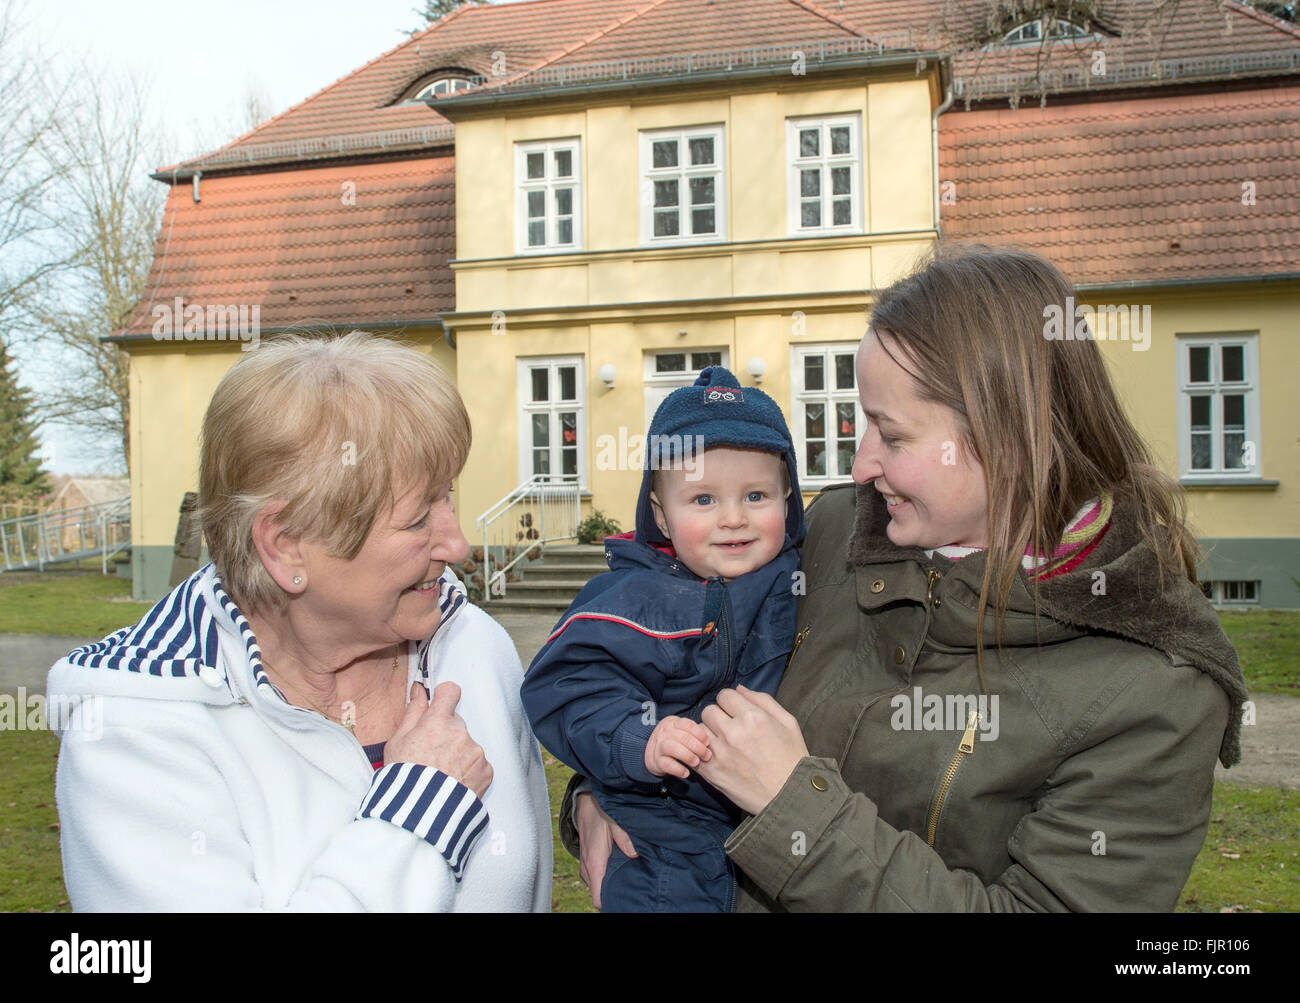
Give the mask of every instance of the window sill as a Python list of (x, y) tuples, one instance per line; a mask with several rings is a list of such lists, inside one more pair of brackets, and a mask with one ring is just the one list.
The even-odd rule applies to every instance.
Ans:
[(571, 254), (575, 255), (585, 253), (583, 247), (572, 245), (556, 245), (552, 246), (538, 246), (518, 248), (515, 256), (522, 257), (539, 257)]
[(1184, 490), (1199, 488), (1213, 488), (1262, 489), (1266, 490), (1278, 488), (1281, 481), (1258, 478), (1238, 478), (1222, 477), (1194, 478), (1184, 477), (1179, 479), (1179, 484)]
[(796, 230), (790, 233), (787, 239), (793, 240), (847, 236), (862, 236), (866, 234), (864, 230), (859, 224), (852, 227), (846, 226), (800, 230)]

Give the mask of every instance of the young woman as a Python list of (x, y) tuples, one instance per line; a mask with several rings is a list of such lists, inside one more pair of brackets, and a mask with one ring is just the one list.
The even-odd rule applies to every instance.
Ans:
[[(830, 489), (810, 507), (796, 644), (777, 697), (727, 689), (702, 716), (712, 741), (698, 772), (751, 815), (732, 835), (726, 849), (745, 876), (739, 909), (828, 910), (1058, 911), (1172, 909), (1207, 831), (1216, 756), (1229, 766), (1239, 758), (1239, 721), (1246, 690), (1235, 655), (1195, 580), (1196, 544), (1183, 520), (1178, 487), (1157, 469), (1117, 399), (1095, 341), (1055, 341), (1044, 335), (1044, 307), (1066, 304), (1073, 289), (1051, 264), (1034, 254), (977, 247), (945, 255), (882, 294), (857, 357), (860, 396), (868, 421), (854, 465), (855, 487)], [(577, 798), (584, 870), (597, 891), (609, 842), (627, 840), (581, 795)]]

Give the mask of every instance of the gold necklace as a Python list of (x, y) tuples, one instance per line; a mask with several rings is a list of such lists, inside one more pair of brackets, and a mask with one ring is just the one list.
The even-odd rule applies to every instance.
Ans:
[[(309, 707), (329, 720), (343, 726), (355, 737), (356, 722), (355, 705), (349, 710), (345, 710), (342, 716), (337, 718), (318, 706), (313, 701), (307, 700)], [(278, 674), (263, 657), (262, 663), (263, 669), (269, 673)], [(391, 673), (397, 673), (400, 655), (393, 658)], [(351, 701), (345, 701), (344, 705), (351, 703)]]

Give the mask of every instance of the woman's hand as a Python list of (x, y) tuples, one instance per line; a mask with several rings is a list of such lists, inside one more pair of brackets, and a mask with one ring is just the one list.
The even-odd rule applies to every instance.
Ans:
[(402, 719), (393, 735), (385, 745), (385, 762), (408, 762), (434, 767), (469, 788), (481, 799), (492, 782), (493, 771), (481, 748), (470, 736), (463, 720), (454, 710), (462, 694), (458, 684), (445, 682), (436, 686), (431, 705), (424, 687), (418, 682), (413, 684), (409, 701)]
[(695, 768), (699, 775), (716, 787), (746, 813), (755, 815), (762, 811), (781, 789), (801, 760), (809, 755), (799, 724), (771, 695), (740, 687), (719, 691), (716, 702), (704, 710), (700, 719), (712, 735), (709, 745), (712, 757)]
[(594, 907), (599, 910), (601, 906), (600, 891), (611, 852), (611, 842), (616, 843), (621, 851), (630, 858), (638, 856), (628, 834), (603, 812), (598, 805), (594, 796), (588, 792), (577, 795), (574, 813), (576, 826), (579, 834), (580, 852), (579, 876), (589, 889)]

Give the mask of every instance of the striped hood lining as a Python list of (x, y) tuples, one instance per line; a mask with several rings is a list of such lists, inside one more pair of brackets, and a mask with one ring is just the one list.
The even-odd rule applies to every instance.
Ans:
[[(227, 626), (240, 640), (256, 687), (264, 687), (287, 704), (284, 696), (268, 677), (262, 665), (262, 652), (248, 620), (224, 588), (214, 564), (209, 563), (156, 603), (138, 623), (114, 632), (103, 639), (73, 650), (67, 657), (69, 664), (83, 668), (106, 669), (165, 678), (197, 678), (209, 683), (219, 677), (234, 698), (240, 696), (220, 657), (221, 626)], [(419, 673), (427, 688), (430, 649), (468, 602), (467, 595), (449, 567), (439, 581), (440, 622), (432, 635), (417, 644)]]

